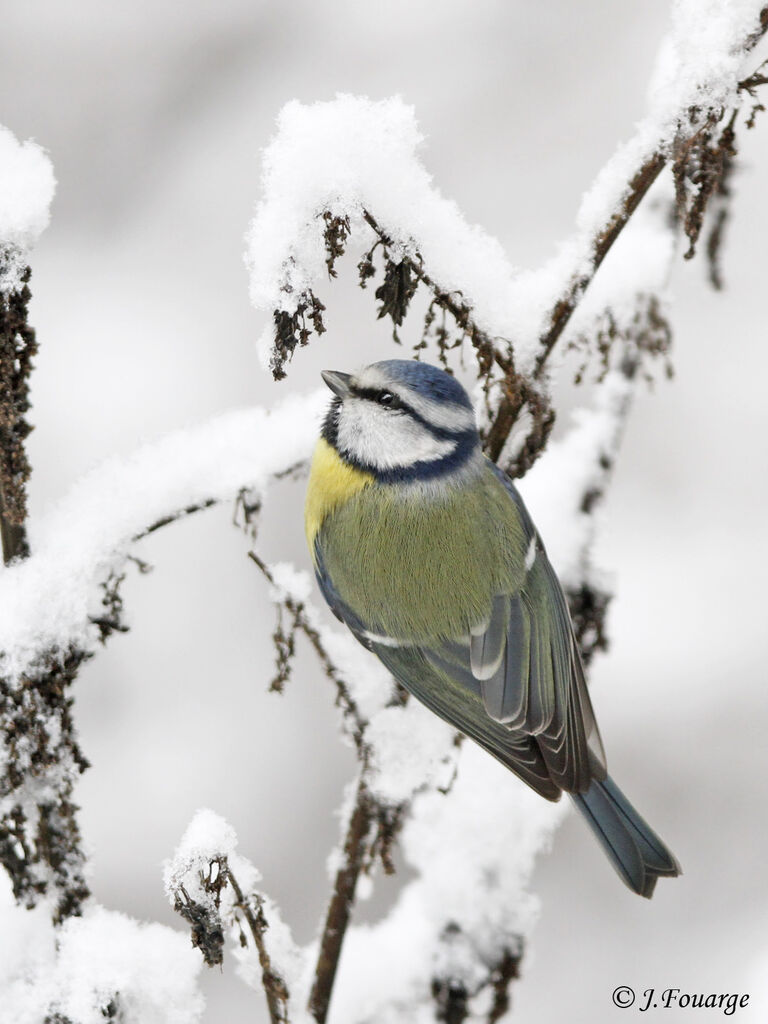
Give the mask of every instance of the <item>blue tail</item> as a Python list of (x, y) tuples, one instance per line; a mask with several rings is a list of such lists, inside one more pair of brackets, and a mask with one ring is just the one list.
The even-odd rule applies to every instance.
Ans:
[(647, 898), (651, 898), (658, 877), (681, 875), (681, 869), (674, 855), (638, 813), (611, 779), (607, 777), (604, 781), (593, 780), (587, 792), (582, 794), (569, 794), (584, 817), (623, 881), (633, 891)]

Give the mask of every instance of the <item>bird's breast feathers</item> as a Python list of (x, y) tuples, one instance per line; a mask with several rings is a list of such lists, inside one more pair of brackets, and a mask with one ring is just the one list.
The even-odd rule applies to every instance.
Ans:
[(346, 465), (326, 441), (320, 441), (313, 460), (306, 503), (306, 528), (309, 545), (343, 604), (373, 633), (413, 642), (465, 637), (472, 626), (489, 616), (494, 594), (518, 592), (525, 578), (525, 553), (529, 540), (515, 505), (503, 485), (489, 469), (482, 469), (474, 483), (430, 489), (429, 495), (416, 486), (406, 488), (377, 483), (370, 475)]

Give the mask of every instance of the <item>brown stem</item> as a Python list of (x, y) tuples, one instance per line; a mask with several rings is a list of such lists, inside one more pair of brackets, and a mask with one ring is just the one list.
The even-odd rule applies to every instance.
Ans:
[(333, 892), (328, 908), (323, 929), (312, 991), (310, 996), (309, 1009), (317, 1024), (325, 1024), (344, 937), (350, 918), (357, 882), (363, 862), (366, 843), (372, 826), (372, 815), (371, 800), (361, 775), (358, 785), (355, 803), (349, 822), (345, 839), (342, 864), (336, 875)]
[[(309, 642), (329, 678), (337, 688), (337, 705), (341, 707), (348, 723), (359, 756), (362, 760), (365, 754), (364, 731), (367, 724), (361, 715), (354, 701), (347, 685), (330, 658), (323, 644), (319, 633), (307, 619), (303, 603), (295, 601), (288, 596), (284, 602), (285, 608), (293, 618), (295, 628), (301, 630)], [(268, 566), (252, 549), (247, 555), (256, 565), (270, 584), (274, 586), (274, 578)]]
[[(492, 343), (492, 339), (476, 324), (470, 306), (456, 298), (457, 293), (443, 291), (418, 261), (409, 260), (410, 271), (417, 279), (432, 291), (441, 308), (450, 312), (456, 323), (469, 337), (475, 347), (486, 349), (492, 359), (506, 375), (513, 372), (513, 363), (511, 355), (502, 352)], [(368, 210), (363, 210), (363, 217), (384, 246), (392, 245), (392, 241), (379, 225)]]
[(505, 1016), (510, 1006), (509, 989), (512, 981), (521, 977), (519, 972), (521, 956), (505, 948), (500, 960), (495, 967), (492, 978), (493, 1002), (488, 1017), (488, 1024), (495, 1024)]
[(630, 181), (627, 194), (620, 210), (614, 213), (609, 221), (593, 240), (590, 272), (574, 279), (569, 286), (566, 294), (559, 299), (552, 311), (549, 328), (540, 340), (541, 351), (537, 357), (534, 377), (540, 377), (548, 358), (575, 310), (586, 289), (613, 245), (666, 163), (666, 158), (657, 151), (643, 164)]
[(259, 902), (255, 910), (250, 901), (244, 894), (230, 868), (227, 865), (227, 876), (236, 897), (238, 910), (242, 913), (252, 936), (262, 970), (262, 983), (265, 993), (271, 1024), (288, 1024), (288, 1005), (289, 993), (283, 977), (273, 970), (270, 958), (264, 940), (264, 934), (269, 925)]
[(2, 545), (3, 561), (7, 565), (18, 558), (26, 558), (30, 554), (25, 524), (11, 522), (6, 514), (7, 504), (3, 492), (2, 486), (0, 486), (0, 537)]
[[(29, 379), (32, 369), (32, 360), (37, 350), (35, 331), (28, 325), (27, 307), (31, 294), (27, 284), (31, 273), (28, 267), (22, 278), (22, 285), (19, 289), (0, 294), (0, 534), (5, 564), (29, 554), (25, 523), (27, 512), (26, 484), (31, 471), (24, 443), (31, 429), (25, 417), (29, 409)], [(0, 253), (0, 264), (7, 257)]]
[(185, 507), (175, 512), (162, 517), (141, 531), (133, 537), (134, 541), (142, 539), (165, 526), (199, 511), (205, 510), (217, 504), (217, 499), (210, 498)]
[[(540, 340), (540, 350), (535, 363), (534, 379), (541, 379), (548, 359), (576, 309), (586, 289), (614, 243), (665, 165), (666, 159), (661, 153), (654, 153), (636, 173), (630, 181), (627, 194), (621, 208), (593, 239), (590, 271), (573, 279), (564, 295), (556, 302), (551, 314), (549, 327)], [(497, 408), (495, 418), (486, 438), (486, 451), (491, 460), (498, 461), (514, 425), (524, 406), (530, 405), (530, 398), (539, 394), (523, 381), (516, 379), (509, 383)], [(542, 438), (546, 441), (553, 419)]]

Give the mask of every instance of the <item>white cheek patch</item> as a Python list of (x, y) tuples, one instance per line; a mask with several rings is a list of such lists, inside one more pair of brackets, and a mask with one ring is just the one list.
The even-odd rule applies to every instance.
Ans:
[(383, 470), (411, 466), (417, 463), (437, 460), (451, 454), (456, 449), (458, 442), (453, 440), (442, 440), (434, 437), (428, 430), (405, 413), (378, 407), (367, 399), (347, 398), (342, 404), (338, 418), (337, 443), (340, 451), (346, 453), (359, 463)]

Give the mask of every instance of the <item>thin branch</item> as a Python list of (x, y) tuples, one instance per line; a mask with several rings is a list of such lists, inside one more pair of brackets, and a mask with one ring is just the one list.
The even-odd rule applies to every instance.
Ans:
[(515, 953), (505, 948), (499, 961), (495, 966), (491, 976), (493, 995), (493, 1001), (488, 1017), (488, 1024), (495, 1024), (503, 1018), (507, 1012), (510, 1004), (509, 993), (509, 987), (512, 981), (520, 978), (520, 965), (521, 957), (519, 953)]
[(210, 498), (197, 503), (192, 504), (181, 509), (175, 512), (162, 517), (134, 536), (132, 540), (137, 541), (144, 538), (165, 526), (170, 524), (180, 519), (211, 507), (218, 504), (218, 499)]
[(333, 891), (324, 923), (314, 980), (309, 1002), (309, 1009), (317, 1024), (325, 1024), (345, 933), (350, 920), (358, 878), (363, 865), (366, 846), (373, 824), (372, 802), (361, 774), (344, 844), (342, 863), (336, 874)]
[[(566, 292), (556, 303), (550, 316), (550, 326), (540, 340), (540, 349), (534, 369), (534, 379), (541, 379), (549, 357), (578, 306), (583, 295), (606, 256), (666, 163), (666, 158), (659, 153), (654, 153), (635, 174), (631, 180), (622, 206), (592, 241), (590, 273), (578, 276), (570, 284)], [(487, 435), (485, 449), (491, 459), (498, 462), (512, 429), (524, 407), (530, 404), (532, 388), (518, 378), (505, 381), (505, 392), (497, 408), (494, 421)], [(553, 420), (545, 437), (533, 439), (530, 455), (536, 455), (548, 438)]]
[(262, 970), (262, 983), (266, 998), (271, 1024), (288, 1024), (288, 1006), (289, 994), (285, 981), (279, 973), (274, 970), (264, 940), (264, 934), (269, 926), (258, 897), (254, 896), (255, 908), (249, 898), (245, 897), (239, 884), (227, 863), (226, 871), (228, 880), (232, 886), (236, 899), (236, 907), (242, 914), (247, 924), (256, 948)]
[[(342, 709), (351, 729), (351, 733), (359, 758), (364, 761), (365, 749), (363, 738), (366, 724), (357, 707), (344, 680), (325, 649), (320, 634), (307, 618), (303, 603), (295, 601), (287, 595), (282, 604), (293, 618), (293, 628), (301, 631), (310, 643), (326, 674), (335, 685), (337, 692), (337, 703)], [(255, 551), (249, 550), (248, 556), (260, 570), (271, 586), (275, 586), (275, 580), (268, 566)], [(273, 689), (281, 689), (273, 683)]]
[(590, 272), (573, 280), (566, 293), (556, 304), (551, 315), (549, 328), (540, 340), (541, 351), (537, 357), (534, 377), (540, 377), (551, 353), (576, 309), (581, 298), (613, 245), (666, 164), (666, 157), (657, 151), (646, 161), (629, 182), (628, 190), (620, 210), (614, 213), (609, 221), (595, 237), (592, 243)]

